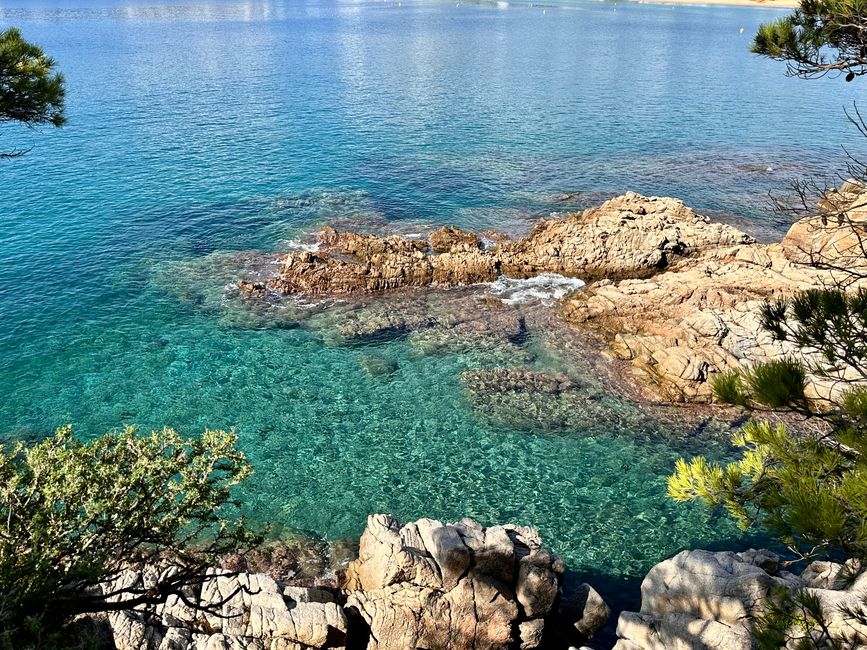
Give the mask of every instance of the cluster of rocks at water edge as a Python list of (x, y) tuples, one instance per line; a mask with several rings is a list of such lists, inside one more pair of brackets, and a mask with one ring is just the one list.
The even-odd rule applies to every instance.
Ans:
[[(831, 198), (847, 217), (833, 223), (816, 216), (796, 222), (781, 243), (760, 244), (732, 226), (712, 222), (674, 199), (625, 194), (590, 209), (538, 222), (527, 236), (512, 240), (504, 237), (485, 245), (480, 235), (446, 227), (424, 240), (398, 236), (382, 237), (324, 228), (317, 251), (294, 251), (280, 257), (269, 274), (238, 280), (231, 286), (246, 302), (267, 304), (274, 298), (308, 296), (338, 298), (391, 295), (425, 287), (445, 289), (493, 282), (499, 278), (529, 278), (551, 273), (586, 281), (588, 286), (561, 298), (558, 310), (564, 324), (574, 324), (599, 334), (616, 357), (629, 362), (647, 390), (667, 400), (699, 402), (711, 399), (710, 378), (718, 372), (781, 356), (801, 353), (790, 345), (776, 341), (761, 328), (760, 307), (765, 300), (789, 296), (801, 290), (834, 284), (834, 267), (865, 266), (860, 234), (867, 216), (862, 186), (847, 182)], [(444, 331), (432, 317), (414, 306), (401, 311), (399, 303), (390, 303), (390, 315), (382, 320), (406, 333), (432, 329), (432, 341)], [(811, 377), (809, 394), (827, 397), (833, 386)], [(814, 264), (821, 257), (825, 267)]]
[[(610, 615), (607, 605), (590, 585), (566, 585), (561, 559), (546, 549), (535, 529), (513, 525), (483, 526), (468, 518), (450, 526), (426, 518), (405, 525), (389, 515), (371, 515), (360, 541), (359, 553), (334, 584), (306, 588), (279, 582), (269, 575), (213, 569), (199, 589), (188, 588), (187, 600), (205, 607), (217, 605), (211, 612), (197, 611), (175, 596), (152, 612), (124, 611), (109, 614), (107, 618), (117, 650), (146, 648), (212, 650), (292, 650), (338, 648), (367, 648), (371, 650), (441, 649), (470, 650), (579, 646), (605, 625)], [(119, 578), (117, 583), (145, 585), (157, 579), (157, 573), (128, 571)]]
[[(105, 619), (117, 650), (148, 648), (163, 650), (282, 650), (336, 649), (403, 650), (527, 650), (538, 648), (612, 647), (616, 650), (753, 650), (757, 645), (753, 626), (783, 592), (802, 589), (818, 599), (825, 613), (827, 631), (855, 647), (867, 645), (867, 627), (850, 613), (867, 616), (867, 575), (857, 563), (812, 562), (798, 575), (789, 572), (776, 554), (765, 550), (736, 552), (685, 551), (654, 566), (641, 583), (641, 604), (639, 612), (621, 612), (616, 625), (617, 640), (602, 646), (590, 639), (608, 623), (610, 609), (591, 585), (566, 579), (563, 561), (545, 548), (535, 529), (508, 524), (485, 527), (468, 518), (450, 526), (428, 518), (405, 524), (388, 515), (372, 515), (362, 536), (358, 555), (334, 581), (306, 587), (276, 580), (269, 574), (212, 569), (201, 587), (187, 589), (186, 598), (209, 611), (197, 611), (175, 596), (157, 609), (111, 612)], [(154, 571), (127, 571), (110, 588), (126, 585), (148, 586), (159, 577)], [(793, 638), (811, 632), (792, 629)]]

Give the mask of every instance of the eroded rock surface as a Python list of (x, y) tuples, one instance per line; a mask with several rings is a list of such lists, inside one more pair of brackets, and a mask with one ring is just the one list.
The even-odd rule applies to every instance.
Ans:
[[(796, 222), (780, 244), (761, 245), (752, 243), (708, 249), (654, 277), (616, 281), (602, 280), (571, 296), (562, 310), (567, 320), (592, 327), (609, 340), (615, 356), (631, 362), (638, 372), (666, 398), (676, 401), (708, 401), (711, 397), (710, 379), (714, 373), (787, 355), (803, 353), (793, 346), (776, 341), (762, 328), (759, 310), (764, 301), (789, 297), (800, 291), (852, 280), (851, 272), (867, 268), (867, 256), (861, 246), (867, 225), (866, 195), (856, 186), (846, 184), (835, 196), (836, 205), (843, 211), (840, 222), (828, 222), (817, 216)], [(840, 385), (813, 377), (808, 388), (808, 396), (829, 397)]]
[(506, 276), (526, 277), (544, 272), (553, 272), (589, 280), (602, 278), (639, 277), (649, 276), (684, 258), (717, 248), (752, 243), (752, 238), (730, 226), (714, 222), (697, 214), (678, 200), (669, 198), (646, 197), (630, 192), (593, 208), (558, 219), (543, 221), (537, 224), (529, 235), (504, 247), (501, 269)]
[[(692, 650), (699, 648), (726, 650), (751, 650), (757, 646), (753, 631), (756, 618), (767, 612), (771, 600), (780, 597), (780, 593), (804, 589), (818, 598), (832, 634), (856, 647), (867, 642), (867, 627), (845, 614), (844, 608), (863, 612), (867, 578), (863, 573), (847, 581), (842, 575), (850, 574), (843, 565), (826, 562), (816, 562), (808, 566), (800, 577), (784, 571), (778, 557), (769, 551), (748, 551), (741, 553), (695, 550), (685, 551), (655, 566), (646, 576), (641, 587), (642, 600), (640, 612), (623, 612), (618, 621), (616, 650)], [(793, 641), (785, 648), (795, 648), (804, 630), (792, 630)]]
[[(211, 608), (208, 612), (196, 611), (174, 595), (152, 614), (141, 611), (123, 611), (110, 614), (108, 618), (117, 650), (139, 650), (143, 648), (156, 648), (163, 650), (193, 649), (198, 650), (227, 649), (262, 650), (277, 648), (284, 650), (324, 649), (345, 647), (347, 628), (346, 615), (331, 592), (318, 589), (285, 586), (264, 574), (236, 574), (214, 569), (199, 589), (188, 588), (186, 596), (189, 601)], [(155, 582), (156, 575), (148, 571), (135, 572), (129, 571), (118, 579), (126, 585), (147, 586)]]
[(711, 248), (748, 243), (752, 239), (732, 227), (712, 222), (698, 215), (675, 199), (647, 197), (629, 193), (586, 211), (539, 222), (529, 235), (512, 242), (502, 240), (485, 250), (478, 235), (448, 226), (431, 234), (427, 241), (396, 236), (380, 237), (324, 228), (320, 235), (321, 250), (292, 252), (286, 255), (277, 276), (263, 282), (238, 281), (239, 288), (253, 298), (262, 298), (268, 290), (279, 294), (340, 295), (383, 292), (400, 288), (431, 286), (459, 286), (492, 281), (501, 276), (524, 278), (548, 272), (587, 279), (649, 276), (674, 261)]
[[(325, 589), (285, 584), (265, 574), (212, 570), (202, 585), (185, 589), (184, 599), (174, 597), (154, 610), (121, 611), (107, 616), (117, 650), (156, 648), (160, 650), (302, 650), (351, 647), (384, 650), (534, 649), (551, 633), (568, 644), (584, 642), (606, 624), (609, 611), (601, 597), (587, 584), (563, 592), (563, 561), (544, 548), (535, 529), (512, 525), (484, 527), (469, 518), (451, 526), (426, 518), (404, 525), (389, 515), (372, 515), (361, 538), (358, 558), (350, 563), (340, 588)], [(126, 571), (111, 588), (122, 586), (152, 587), (160, 576), (155, 570)], [(198, 610), (186, 602), (199, 604)]]
[[(349, 592), (346, 608), (364, 620), (370, 631), (369, 648), (394, 649), (411, 647), (467, 649), (536, 648), (541, 643), (547, 622), (557, 611), (564, 569), (562, 561), (543, 547), (537, 532), (530, 528), (509, 525), (484, 528), (469, 518), (451, 526), (425, 519), (404, 525), (389, 515), (373, 515), (369, 519), (367, 528), (361, 540), (359, 558), (348, 567), (346, 588)], [(590, 636), (605, 624), (607, 617), (586, 615), (582, 607), (580, 615), (588, 625), (579, 629)]]

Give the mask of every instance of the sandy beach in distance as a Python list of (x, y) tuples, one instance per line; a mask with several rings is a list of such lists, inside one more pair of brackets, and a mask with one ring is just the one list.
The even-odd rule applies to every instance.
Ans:
[(688, 5), (719, 5), (742, 6), (751, 6), (765, 8), (795, 8), (800, 3), (796, 0), (635, 0), (641, 3), (665, 4)]

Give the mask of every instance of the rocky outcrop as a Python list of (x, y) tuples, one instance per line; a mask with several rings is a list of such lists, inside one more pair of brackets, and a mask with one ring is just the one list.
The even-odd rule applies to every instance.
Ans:
[(668, 399), (675, 401), (707, 401), (711, 395), (708, 379), (714, 373), (782, 355), (791, 350), (773, 339), (761, 326), (759, 310), (764, 300), (788, 296), (801, 289), (817, 286), (822, 272), (795, 265), (782, 254), (780, 246), (750, 245), (714, 251), (691, 261), (688, 265), (645, 279), (598, 282), (568, 299), (562, 311), (567, 320), (594, 328), (608, 340), (615, 356), (628, 361)]
[(819, 204), (821, 214), (799, 220), (792, 226), (781, 244), (783, 251), (787, 258), (797, 263), (815, 265), (830, 265), (828, 270), (842, 280), (853, 272), (864, 273), (867, 269), (867, 243), (864, 238), (867, 233), (867, 195), (862, 184), (855, 181), (847, 181), (837, 190), (829, 192)]
[(674, 199), (647, 197), (629, 193), (590, 210), (540, 222), (529, 235), (513, 242), (501, 241), (484, 250), (478, 235), (452, 227), (445, 227), (431, 234), (427, 241), (396, 236), (380, 237), (324, 228), (319, 236), (320, 250), (292, 252), (286, 255), (277, 277), (264, 281), (239, 280), (238, 287), (252, 298), (261, 298), (269, 291), (279, 294), (340, 295), (383, 292), (401, 288), (432, 286), (448, 287), (490, 282), (501, 276), (524, 278), (544, 273), (555, 273), (584, 279), (649, 276), (679, 259), (718, 247), (749, 243), (751, 238), (729, 226), (710, 222)]
[[(198, 650), (225, 649), (264, 650), (274, 648), (293, 650), (336, 648), (345, 647), (347, 628), (346, 615), (330, 592), (318, 589), (285, 586), (262, 574), (235, 574), (215, 569), (198, 589), (188, 588), (185, 598), (208, 611), (198, 611), (174, 596), (152, 614), (144, 611), (124, 611), (112, 613), (108, 617), (117, 650), (138, 650), (145, 648), (164, 650), (194, 649)], [(158, 576), (150, 571), (130, 572), (122, 575), (113, 587), (138, 585), (145, 587), (155, 582)]]
[[(359, 558), (348, 567), (346, 588), (349, 593), (345, 607), (363, 620), (370, 632), (368, 648), (382, 650), (408, 648), (494, 649), (499, 648), (536, 648), (541, 644), (548, 622), (555, 618), (560, 600), (564, 567), (562, 561), (543, 547), (537, 532), (531, 528), (509, 525), (486, 528), (467, 518), (452, 526), (426, 519), (404, 525), (389, 515), (372, 515), (361, 539)], [(597, 598), (571, 599), (582, 604), (570, 610), (573, 638), (582, 641), (600, 629), (607, 622)]]
[[(795, 223), (780, 244), (745, 244), (702, 251), (687, 261), (650, 278), (615, 281), (602, 280), (571, 296), (562, 309), (567, 320), (594, 328), (608, 340), (615, 356), (631, 362), (637, 373), (667, 399), (675, 401), (708, 401), (711, 397), (710, 377), (715, 373), (787, 355), (803, 353), (794, 347), (774, 340), (761, 326), (760, 307), (765, 301), (788, 297), (802, 290), (855, 281), (852, 274), (867, 269), (867, 256), (861, 245), (864, 240), (867, 196), (857, 186), (848, 184), (835, 195), (836, 206), (841, 210), (836, 221), (829, 222), (826, 217), (812, 217)], [(808, 388), (808, 396), (828, 398), (840, 387), (840, 383), (812, 378)]]
[(506, 276), (527, 277), (544, 272), (553, 272), (586, 280), (645, 277), (652, 275), (680, 260), (705, 251), (751, 243), (753, 238), (729, 226), (712, 222), (706, 217), (700, 216), (676, 199), (642, 196), (631, 192), (583, 212), (570, 215), (564, 219), (553, 219), (538, 223), (529, 235), (503, 248), (501, 270)]
[[(862, 243), (867, 232), (867, 194), (859, 184), (848, 183), (825, 198), (825, 216), (807, 218), (795, 223), (781, 243), (762, 245), (731, 226), (711, 222), (676, 200), (627, 194), (587, 210), (539, 222), (527, 236), (511, 241), (502, 240), (485, 247), (478, 236), (449, 226), (434, 233), (426, 241), (394, 236), (384, 238), (324, 228), (318, 252), (294, 252), (286, 255), (275, 278), (239, 281), (237, 287), (250, 303), (266, 302), (270, 296), (307, 294), (336, 296), (380, 294), (402, 288), (467, 286), (495, 280), (568, 276), (589, 282), (557, 295), (565, 320), (598, 332), (618, 358), (627, 361), (656, 395), (672, 401), (710, 401), (713, 374), (799, 351), (775, 341), (762, 328), (758, 311), (765, 300), (788, 297), (802, 290), (853, 280), (852, 272), (867, 271), (867, 254)], [(387, 332), (432, 331), (416, 338), (434, 341), (446, 334), (425, 311), (397, 309), (385, 305), (379, 326), (369, 318), (364, 325)], [(843, 384), (814, 379), (808, 387), (808, 396), (827, 398)]]
[[(300, 650), (353, 647), (373, 650), (440, 649), (530, 649), (539, 647), (545, 638), (557, 638), (568, 644), (579, 644), (607, 624), (609, 610), (597, 592), (585, 584), (563, 590), (563, 562), (543, 547), (538, 534), (533, 528), (510, 525), (484, 527), (469, 518), (450, 526), (428, 518), (404, 525), (389, 515), (372, 515), (361, 539), (358, 558), (349, 564), (341, 588), (329, 589), (288, 585), (262, 573), (250, 573), (213, 569), (200, 586), (186, 588), (182, 599), (175, 596), (153, 610), (142, 609), (112, 613), (108, 617), (117, 650), (152, 648), (163, 650), (197, 649)], [(109, 589), (124, 587), (151, 588), (161, 575), (154, 570), (124, 572)], [(235, 558), (234, 564), (252, 561)]]
[[(748, 551), (741, 553), (688, 550), (655, 566), (647, 575), (641, 585), (641, 607), (639, 612), (623, 612), (618, 621), (616, 650), (751, 650), (757, 646), (753, 631), (758, 617), (766, 613), (773, 599), (779, 599), (782, 593), (804, 590), (817, 598), (822, 605), (828, 628), (838, 640), (845, 640), (855, 646), (867, 642), (867, 628), (844, 611), (864, 611), (867, 592), (867, 574), (845, 580), (851, 573), (842, 565), (826, 562), (816, 562), (808, 566), (800, 577), (784, 571), (777, 555), (767, 551)], [(792, 643), (784, 647), (800, 647), (795, 640), (804, 631), (792, 629)]]
[(450, 226), (446, 226), (432, 233), (428, 238), (431, 249), (435, 253), (454, 253), (462, 251), (474, 251), (482, 248), (482, 241), (478, 235)]

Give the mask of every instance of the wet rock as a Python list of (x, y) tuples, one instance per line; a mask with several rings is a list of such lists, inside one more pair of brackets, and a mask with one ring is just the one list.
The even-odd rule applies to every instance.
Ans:
[(462, 251), (472, 251), (482, 249), (482, 242), (478, 235), (450, 226), (446, 226), (432, 233), (428, 238), (432, 250), (436, 253), (452, 253)]
[(261, 282), (252, 282), (241, 280), (237, 283), (239, 289), (247, 296), (254, 298), (264, 298), (267, 294), (267, 289), (265, 283)]
[(330, 345), (364, 345), (380, 343), (405, 337), (412, 332), (432, 327), (437, 324), (437, 318), (432, 314), (425, 296), (414, 296), (405, 295), (391, 297), (381, 300), (346, 303), (311, 316), (306, 323), (307, 327), (316, 332)]
[(372, 378), (381, 378), (388, 377), (395, 373), (399, 368), (397, 362), (392, 359), (380, 355), (367, 353), (369, 354), (364, 354), (359, 357), (359, 364), (367, 375)]
[[(462, 373), (461, 380), (468, 397), (478, 416), (498, 426), (530, 431), (579, 430), (605, 422), (623, 423), (623, 413), (615, 413), (609, 400), (588, 387), (580, 385), (565, 374), (519, 368), (497, 368), (489, 370), (469, 370)], [(641, 417), (635, 411), (632, 416)]]

